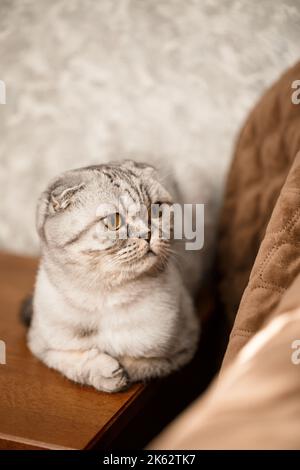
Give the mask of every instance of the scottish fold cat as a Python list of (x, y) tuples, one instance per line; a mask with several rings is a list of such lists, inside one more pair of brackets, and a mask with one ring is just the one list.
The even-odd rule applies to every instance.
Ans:
[[(73, 381), (92, 386), (99, 390), (110, 392), (122, 390), (132, 382), (167, 375), (190, 361), (196, 351), (200, 328), (200, 320), (197, 316), (193, 300), (202, 272), (201, 253), (185, 250), (183, 240), (176, 241), (172, 235), (174, 221), (171, 216), (165, 220), (166, 227), (162, 227), (163, 214), (176, 202), (185, 202), (176, 180), (168, 174), (162, 175), (151, 166), (131, 161), (92, 166), (68, 171), (52, 181), (39, 199), (37, 211), (37, 228), (41, 245), (41, 257), (32, 304), (32, 316), (28, 333), (29, 349), (48, 366), (57, 370)], [(146, 208), (149, 216), (146, 223), (140, 216), (140, 207)], [(170, 236), (162, 236), (166, 228)]]

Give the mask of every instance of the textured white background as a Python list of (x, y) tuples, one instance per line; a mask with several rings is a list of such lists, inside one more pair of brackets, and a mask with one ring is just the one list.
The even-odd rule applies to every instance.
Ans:
[(34, 253), (38, 246), (34, 225), (34, 215), (37, 196), (52, 176), (66, 169), (132, 154), (145, 155), (152, 153), (176, 160), (196, 161), (200, 173), (208, 175), (216, 187), (220, 188), (230, 159), (234, 138), (247, 112), (264, 89), (276, 79), (281, 72), (300, 57), (300, 2), (275, 0), (93, 0), (0, 0), (0, 78), (7, 83), (7, 104), (0, 107), (0, 248), (19, 252)]

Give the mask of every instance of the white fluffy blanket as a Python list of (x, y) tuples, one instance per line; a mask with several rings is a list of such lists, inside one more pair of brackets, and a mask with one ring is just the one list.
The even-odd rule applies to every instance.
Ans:
[(35, 253), (39, 247), (34, 225), (35, 204), (38, 195), (50, 178), (63, 170), (125, 155), (162, 155), (174, 161), (196, 162), (199, 179), (202, 173), (212, 181), (218, 198), (229, 160), (236, 133), (249, 109), (265, 88), (287, 67), (299, 58), (300, 30), (300, 8), (298, 0), (281, 1), (267, 0), (244, 1), (232, 0), (71, 0), (0, 0), (0, 79), (5, 81), (7, 89), (7, 105), (0, 105), (0, 248), (20, 252)]

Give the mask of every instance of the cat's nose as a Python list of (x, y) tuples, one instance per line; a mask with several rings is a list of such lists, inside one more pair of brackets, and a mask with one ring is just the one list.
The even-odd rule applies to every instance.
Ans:
[(141, 238), (145, 240), (149, 243), (150, 243), (151, 237), (151, 229), (149, 229), (139, 234), (139, 238)]
[(148, 229), (148, 231), (146, 235), (146, 238), (145, 238), (148, 243), (150, 244), (151, 236), (151, 229)]

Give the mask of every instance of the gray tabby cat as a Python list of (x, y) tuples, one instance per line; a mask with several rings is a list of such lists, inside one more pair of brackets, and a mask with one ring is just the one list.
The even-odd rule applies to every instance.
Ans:
[[(92, 386), (99, 390), (110, 392), (122, 390), (131, 382), (167, 375), (190, 361), (196, 350), (199, 332), (199, 322), (196, 316), (184, 268), (193, 276), (194, 271), (189, 262), (200, 263), (195, 253), (191, 253), (188, 261), (179, 267), (173, 255), (174, 239), (162, 239), (159, 224), (156, 229), (145, 227), (146, 233), (142, 238), (140, 228), (141, 221), (126, 215), (126, 208), (143, 205), (149, 208), (156, 203), (170, 205), (174, 199), (179, 202), (180, 196), (170, 181), (167, 190), (160, 180), (157, 172), (149, 166), (127, 161), (122, 163), (94, 166), (66, 172), (50, 184), (39, 200), (37, 215), (37, 227), (41, 242), (42, 254), (33, 299), (33, 315), (28, 335), (28, 346), (34, 354), (50, 367), (59, 371), (71, 380)], [(129, 238), (111, 237), (112, 232), (120, 232), (126, 223), (131, 228)], [(121, 214), (120, 199), (123, 207)]]

